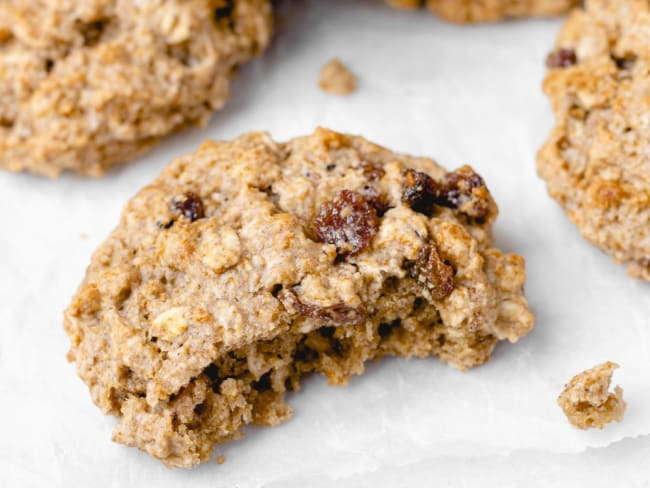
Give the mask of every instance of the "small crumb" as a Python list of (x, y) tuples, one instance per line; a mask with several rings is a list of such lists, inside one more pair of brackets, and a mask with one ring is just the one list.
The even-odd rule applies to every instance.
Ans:
[(226, 459), (224, 455), (219, 455), (216, 459), (216, 463), (220, 465), (224, 463)]
[(89, 236), (88, 235), (86, 232), (81, 232), (79, 235), (82, 240), (87, 240)]
[(580, 429), (598, 428), (602, 429), (605, 425), (622, 419), (627, 405), (623, 399), (623, 391), (619, 386), (615, 387), (613, 392), (609, 392), (613, 371), (620, 366), (615, 363), (608, 361), (585, 371), (573, 377), (558, 398), (558, 403), (572, 425)]
[(338, 58), (334, 58), (326, 63), (321, 70), (318, 82), (318, 86), (325, 92), (336, 95), (348, 95), (355, 91), (357, 87), (357, 78)]

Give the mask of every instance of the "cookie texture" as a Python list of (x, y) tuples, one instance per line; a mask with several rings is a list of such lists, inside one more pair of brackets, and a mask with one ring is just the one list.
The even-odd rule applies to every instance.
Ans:
[(491, 22), (514, 18), (521, 18), (535, 16), (553, 16), (565, 13), (572, 7), (579, 4), (581, 0), (419, 0), (385, 0), (391, 5), (400, 8), (411, 9), (424, 5), (435, 14), (446, 20), (460, 23), (483, 22)]
[(498, 211), (481, 177), (467, 166), (449, 173), (432, 160), (396, 154), (360, 138), (318, 128), (312, 135), (278, 144), (265, 133), (251, 133), (229, 142), (205, 142), (197, 152), (173, 161), (154, 182), (140, 191), (126, 206), (116, 229), (94, 254), (84, 280), (65, 315), (65, 328), (71, 340), (70, 356), (100, 409), (118, 417), (114, 440), (144, 450), (170, 466), (188, 467), (208, 459), (216, 443), (240, 437), (245, 424), (275, 425), (292, 415), (284, 399), (287, 390), (298, 390), (303, 374), (316, 371), (326, 376), (330, 384), (341, 385), (364, 370), (364, 362), (386, 355), (423, 357), (433, 355), (461, 370), (485, 363), (499, 339), (515, 342), (531, 330), (534, 322), (524, 295), (525, 267), (522, 257), (492, 248), (491, 228)]
[(542, 87), (550, 99), (556, 123), (547, 141), (538, 154), (538, 172), (546, 181), (550, 195), (558, 201), (586, 239), (610, 254), (618, 262), (627, 264), (630, 275), (650, 281), (650, 126), (648, 119), (650, 100), (647, 95), (650, 88), (650, 2), (634, 0), (588, 0), (584, 8), (573, 12), (558, 36), (556, 48), (548, 57), (549, 72)]
[(615, 363), (608, 361), (585, 371), (573, 377), (558, 398), (558, 403), (572, 425), (580, 429), (597, 428), (601, 429), (609, 423), (622, 420), (627, 405), (623, 399), (623, 391), (619, 386), (615, 387), (613, 392), (609, 392), (613, 371), (620, 366)]
[(271, 7), (268, 0), (88, 0), (81, 2), (62, 0), (5, 0), (0, 3), (0, 167), (12, 171), (25, 170), (51, 176), (67, 170), (98, 177), (108, 167), (137, 157), (163, 136), (190, 124), (205, 124), (213, 111), (222, 107), (228, 97), (230, 81), (238, 66), (261, 52), (268, 43), (271, 31)]

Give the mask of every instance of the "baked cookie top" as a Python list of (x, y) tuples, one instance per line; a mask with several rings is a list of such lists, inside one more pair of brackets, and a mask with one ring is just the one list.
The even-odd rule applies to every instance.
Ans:
[(136, 157), (163, 136), (186, 125), (206, 123), (211, 113), (223, 106), (228, 96), (229, 82), (237, 66), (262, 51), (269, 41), (271, 29), (271, 8), (268, 0), (90, 0), (79, 2), (60, 0), (7, 0), (0, 3), (0, 167), (12, 171), (26, 170), (52, 176), (68, 169), (86, 175), (100, 176), (107, 167)]
[(615, 260), (627, 264), (630, 275), (650, 281), (650, 125), (648, 121), (650, 80), (650, 3), (644, 0), (587, 0), (585, 8), (573, 11), (559, 34), (555, 50), (548, 57), (549, 72), (542, 87), (550, 99), (557, 124), (538, 155), (538, 172), (546, 180), (549, 192), (562, 205), (572, 221), (578, 226), (584, 237), (613, 256)]
[[(190, 465), (209, 452), (216, 441), (234, 433), (233, 426), (216, 428), (208, 436), (192, 409), (197, 381), (206, 395), (223, 394), (204, 386), (229, 379), (256, 384), (273, 368), (273, 391), (282, 395), (287, 381), (304, 371), (319, 370), (336, 384), (363, 370), (363, 361), (385, 354), (436, 356), (461, 370), (486, 362), (497, 340), (516, 341), (532, 328), (533, 320), (522, 292), (525, 276), (523, 259), (491, 248), (491, 228), (498, 210), (482, 179), (468, 165), (449, 173), (430, 159), (402, 156), (360, 138), (318, 128), (314, 134), (278, 145), (265, 133), (250, 133), (229, 142), (205, 142), (197, 152), (173, 161), (153, 183), (140, 191), (127, 205), (117, 228), (96, 252), (78, 292), (66, 314), (65, 327), (72, 340), (70, 355), (102, 410), (121, 416), (117, 439), (138, 446), (173, 465)], [(189, 409), (187, 424), (195, 436), (173, 452), (151, 447), (152, 434), (141, 432), (144, 414), (155, 424), (180, 403)], [(323, 327), (327, 332), (305, 342), (305, 337)], [(159, 430), (180, 435), (178, 428), (166, 425)], [(274, 423), (263, 415), (252, 411), (260, 423)], [(339, 340), (330, 350), (321, 344)], [(235, 369), (231, 363), (238, 358), (244, 362)]]
[(567, 11), (572, 7), (579, 4), (581, 0), (385, 0), (390, 4), (399, 8), (416, 8), (425, 4), (433, 12), (445, 20), (462, 23), (477, 22), (492, 22), (512, 18), (519, 18), (537, 16), (550, 16), (559, 15)]

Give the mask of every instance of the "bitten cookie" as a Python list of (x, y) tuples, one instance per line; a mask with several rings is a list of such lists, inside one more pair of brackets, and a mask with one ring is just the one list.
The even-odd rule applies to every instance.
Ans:
[(205, 124), (213, 111), (221, 108), (228, 97), (230, 80), (239, 65), (262, 51), (268, 43), (271, 30), (271, 8), (268, 0), (88, 0), (81, 2), (58, 0), (9, 0), (0, 3), (0, 167), (12, 171), (25, 170), (51, 176), (67, 170), (98, 177), (108, 167), (137, 157), (163, 136), (190, 124)]
[(459, 23), (480, 22), (492, 22), (512, 18), (518, 18), (536, 16), (554, 16), (567, 12), (570, 8), (579, 4), (581, 0), (385, 0), (390, 4), (399, 8), (415, 8), (425, 5), (434, 13), (446, 20)]
[(435, 356), (461, 370), (485, 363), (498, 340), (517, 341), (534, 327), (524, 294), (525, 269), (522, 257), (493, 249), (491, 230), (498, 210), (482, 179), (468, 165), (449, 173), (429, 159), (399, 155), (360, 138), (318, 128), (314, 134), (279, 145), (265, 133), (251, 133), (229, 142), (205, 142), (197, 152), (173, 161), (154, 182), (140, 191), (126, 206), (119, 225), (95, 253), (82, 284), (65, 315), (65, 328), (71, 340), (70, 356), (100, 409), (118, 417), (114, 440), (143, 450), (171, 466), (188, 467), (208, 459), (216, 443), (239, 437), (245, 424), (275, 425), (292, 415), (284, 399), (286, 390), (298, 389), (302, 375), (314, 371), (324, 374), (331, 384), (345, 384), (351, 375), (364, 372), (364, 362), (384, 355)]
[(650, 125), (648, 121), (650, 80), (650, 3), (644, 0), (588, 0), (584, 9), (574, 10), (559, 35), (555, 50), (548, 57), (549, 72), (543, 86), (551, 102), (557, 124), (538, 155), (538, 172), (546, 181), (550, 195), (559, 202), (586, 239), (613, 256), (616, 261), (627, 264), (630, 275), (650, 281)]

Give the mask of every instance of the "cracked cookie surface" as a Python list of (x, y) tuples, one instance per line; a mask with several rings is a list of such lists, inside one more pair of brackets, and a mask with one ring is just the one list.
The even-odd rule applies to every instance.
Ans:
[(0, 3), (0, 168), (12, 171), (26, 170), (55, 177), (64, 169), (92, 176), (101, 175), (108, 167), (138, 157), (164, 135), (192, 124), (205, 124), (213, 112), (221, 108), (227, 100), (230, 81), (237, 67), (262, 51), (268, 43), (271, 30), (271, 7), (268, 0), (89, 0), (81, 2), (62, 0), (6, 0)]
[(399, 8), (417, 8), (424, 5), (437, 15), (446, 20), (459, 23), (482, 22), (491, 22), (514, 18), (518, 18), (561, 15), (566, 12), (572, 7), (577, 5), (580, 0), (385, 0), (390, 4)]
[(345, 384), (352, 375), (363, 372), (365, 362), (386, 355), (423, 357), (433, 355), (461, 370), (485, 363), (499, 339), (515, 342), (531, 330), (534, 322), (523, 293), (525, 270), (523, 258), (493, 248), (491, 230), (498, 210), (482, 178), (467, 165), (450, 173), (431, 160), (397, 154), (360, 138), (318, 128), (312, 135), (277, 144), (265, 133), (249, 133), (229, 142), (205, 142), (198, 151), (173, 161), (154, 182), (143, 189), (126, 205), (118, 226), (95, 253), (83, 282), (65, 315), (65, 328), (71, 340), (69, 359), (76, 362), (78, 373), (88, 385), (95, 403), (105, 412), (118, 417), (114, 440), (142, 449), (171, 466), (188, 467), (208, 459), (216, 443), (239, 437), (245, 424), (275, 425), (290, 416), (291, 410), (284, 400), (286, 391), (298, 389), (302, 375), (313, 371), (325, 374), (330, 384)]
[(557, 123), (538, 155), (538, 172), (546, 181), (549, 194), (558, 201), (586, 239), (611, 255), (616, 261), (627, 265), (630, 275), (650, 281), (650, 127), (648, 123), (650, 78), (648, 71), (650, 67), (650, 5), (647, 1), (623, 0), (616, 2), (601, 0), (588, 0), (583, 8), (573, 12), (559, 34), (555, 49), (548, 57), (549, 72), (544, 82), (544, 90), (550, 99)]

